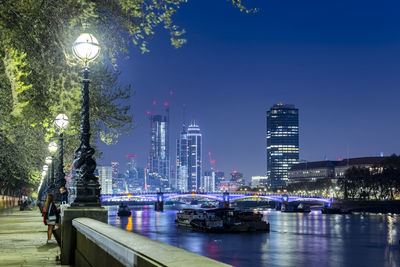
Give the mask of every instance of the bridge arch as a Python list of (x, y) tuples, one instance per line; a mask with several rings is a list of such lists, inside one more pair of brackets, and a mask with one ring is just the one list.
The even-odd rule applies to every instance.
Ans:
[(186, 194), (177, 194), (169, 195), (165, 194), (164, 197), (164, 199), (165, 201), (174, 199), (179, 198), (204, 198), (218, 201), (222, 201), (222, 197), (220, 197), (210, 194), (205, 194), (190, 193)]

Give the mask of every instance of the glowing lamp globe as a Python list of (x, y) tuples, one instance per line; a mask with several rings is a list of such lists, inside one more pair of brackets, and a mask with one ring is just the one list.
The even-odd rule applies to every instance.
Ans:
[(47, 163), (45, 164), (50, 164), (52, 160), (51, 157), (46, 157), (46, 159), (44, 161)]
[(87, 33), (82, 33), (76, 40), (73, 45), (73, 52), (76, 57), (81, 61), (88, 62), (92, 61), (97, 58), (100, 52), (100, 47), (97, 39), (92, 35)]
[(45, 161), (47, 165), (48, 164), (51, 164), (52, 160), (52, 158), (50, 157), (46, 157)]
[(60, 114), (56, 116), (55, 120), (55, 124), (57, 127), (57, 128), (61, 129), (61, 130), (66, 128), (69, 123), (69, 121), (68, 117), (64, 114)]
[(48, 147), (48, 148), (51, 154), (52, 153), (53, 153), (57, 151), (57, 144), (55, 142), (51, 142)]
[(43, 171), (47, 171), (49, 167), (47, 166), (49, 165), (44, 165), (43, 167)]

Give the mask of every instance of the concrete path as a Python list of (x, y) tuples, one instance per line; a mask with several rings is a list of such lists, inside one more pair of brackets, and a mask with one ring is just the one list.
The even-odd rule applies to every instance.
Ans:
[(19, 209), (15, 208), (4, 210), (0, 210), (0, 266), (60, 266), (59, 260), (60, 249), (53, 237), (53, 243), (46, 244), (47, 236), (47, 227), (43, 223), (43, 219), (36, 206), (32, 211), (19, 211)]

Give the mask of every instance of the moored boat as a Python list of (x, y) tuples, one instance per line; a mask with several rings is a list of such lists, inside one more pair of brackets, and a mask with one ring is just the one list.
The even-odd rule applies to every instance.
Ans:
[(282, 204), (281, 209), (282, 212), (292, 212), (307, 213), (311, 212), (310, 206), (302, 203), (300, 203), (300, 204), (296, 206), (297, 205)]
[(183, 210), (177, 214), (177, 219), (174, 221), (179, 225), (191, 227), (194, 231), (215, 232), (237, 232), (260, 231), (269, 232), (269, 223), (262, 220), (262, 214), (256, 214), (250, 211), (245, 211), (235, 210), (231, 208), (215, 208), (217, 209), (197, 210), (193, 210), (189, 209)]
[(322, 214), (351, 214), (351, 211), (350, 210), (346, 210), (339, 208), (334, 208), (328, 207), (330, 208), (322, 208), (321, 210)]
[(124, 203), (121, 203), (119, 206), (119, 208), (117, 214), (119, 216), (131, 216), (131, 211), (130, 211), (128, 206)]

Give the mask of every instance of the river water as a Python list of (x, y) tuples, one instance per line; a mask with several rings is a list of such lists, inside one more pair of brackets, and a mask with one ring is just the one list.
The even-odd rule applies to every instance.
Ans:
[(155, 212), (152, 206), (132, 207), (132, 217), (119, 218), (116, 214), (116, 207), (109, 209), (109, 224), (134, 232), (155, 240), (165, 243), (236, 266), (320, 266), (324, 267), (333, 266), (400, 266), (400, 215), (355, 214), (349, 215), (324, 215), (317, 211), (313, 211), (309, 214), (295, 213), (283, 213), (273, 210), (263, 211), (264, 219), (270, 222), (271, 229), (270, 233), (264, 233), (218, 234), (193, 232), (187, 229), (178, 227), (174, 224), (177, 210), (167, 209), (163, 212)]

